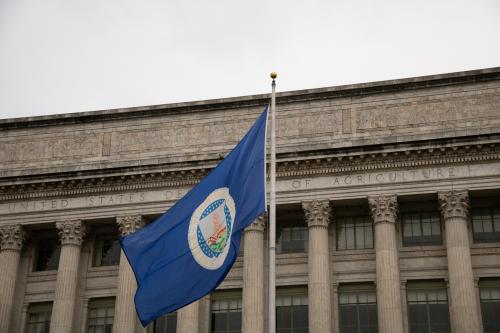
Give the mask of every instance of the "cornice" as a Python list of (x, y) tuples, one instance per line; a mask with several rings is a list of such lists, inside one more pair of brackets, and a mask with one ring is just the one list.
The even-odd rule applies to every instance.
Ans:
[[(474, 144), (469, 142), (443, 145), (432, 144), (411, 147), (407, 146), (381, 147), (377, 150), (351, 152), (347, 150), (343, 151), (338, 150), (314, 152), (299, 156), (277, 156), (277, 178), (282, 179), (344, 174), (345, 173), (369, 172), (405, 168), (430, 167), (434, 166), (470, 164), (500, 161), (500, 142), (486, 142)], [(167, 167), (153, 166), (149, 169), (142, 167), (135, 172), (131, 169), (127, 169), (127, 174), (121, 174), (118, 170), (113, 174), (73, 174), (69, 175), (61, 174), (50, 175), (50, 181), (42, 181), (38, 178), (32, 180), (28, 177), (0, 178), (0, 201), (46, 198), (65, 196), (94, 195), (117, 192), (190, 187), (198, 183), (217, 163), (212, 160), (202, 167), (197, 162), (192, 169), (183, 164), (180, 170), (171, 165)]]
[[(270, 94), (255, 95), (227, 98), (146, 106), (74, 113), (32, 117), (5, 119), (0, 119), (0, 129), (14, 129), (62, 125), (88, 123), (160, 116), (183, 113), (200, 112), (263, 106), (269, 103)], [(382, 93), (392, 93), (403, 91), (455, 85), (496, 80), (500, 80), (500, 67), (490, 68), (401, 79), (371, 82), (320, 88), (281, 92), (276, 95), (278, 104), (360, 96)]]

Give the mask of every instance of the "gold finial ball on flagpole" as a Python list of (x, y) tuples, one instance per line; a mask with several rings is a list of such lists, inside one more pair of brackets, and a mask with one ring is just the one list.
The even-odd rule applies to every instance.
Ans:
[(275, 72), (271, 72), (270, 76), (273, 80), (277, 78), (277, 73)]

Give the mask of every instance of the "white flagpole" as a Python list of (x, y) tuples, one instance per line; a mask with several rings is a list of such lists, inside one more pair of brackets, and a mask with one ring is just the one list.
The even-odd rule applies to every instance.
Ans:
[(276, 198), (275, 189), (276, 167), (276, 161), (275, 128), (276, 130), (275, 115), (276, 103), (275, 90), (277, 74), (274, 72), (271, 73), (272, 83), (272, 91), (270, 119), (271, 136), (270, 153), (271, 156), (270, 161), (270, 198), (269, 205), (270, 203), (269, 214), (269, 303), (269, 316), (268, 320), (269, 326), (268, 333), (275, 333), (276, 326), (275, 295), (276, 290), (275, 283), (275, 257), (276, 247), (275, 243), (276, 239)]

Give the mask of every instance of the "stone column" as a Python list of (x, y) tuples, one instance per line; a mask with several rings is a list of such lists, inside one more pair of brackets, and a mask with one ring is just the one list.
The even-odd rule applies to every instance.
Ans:
[[(134, 333), (138, 319), (135, 308), (134, 302), (134, 298), (137, 285), (135, 277), (131, 267), (122, 249), (120, 257), (119, 271), (115, 309), (115, 314), (113, 326), (113, 332), (128, 333)], [(136, 231), (143, 226), (142, 216), (136, 215), (126, 216), (117, 217), (116, 219), (120, 232), (121, 236), (126, 236)]]
[(330, 211), (329, 200), (302, 202), (309, 233), (308, 262), (309, 273), (308, 277), (309, 329), (310, 332), (321, 333), (331, 333), (332, 329), (331, 315), (332, 317), (331, 304), (330, 262), (331, 258), (329, 248), (329, 240), (328, 231)]
[(78, 277), (78, 272), (81, 246), (85, 233), (85, 228), (81, 221), (77, 220), (57, 222), (55, 227), (58, 229), (61, 245), (61, 249), (55, 291), (50, 327), (50, 333), (72, 333), (72, 328), (73, 318)]
[(197, 301), (192, 303), (184, 307), (177, 311), (177, 322), (176, 333), (199, 333), (200, 304), (201, 299)]
[(401, 296), (401, 289), (399, 270), (399, 261), (398, 244), (396, 234), (397, 200), (396, 196), (380, 196), (368, 198), (371, 210), (375, 227), (376, 274), (377, 298), (378, 319), (379, 333), (397, 333), (404, 332), (403, 323), (402, 305)]
[(8, 333), (13, 303), (15, 286), (20, 259), (20, 254), (25, 235), (20, 225), (0, 226), (0, 312), (0, 333)]
[(467, 191), (450, 191), (446, 192), (439, 192), (438, 197), (445, 226), (449, 281), (450, 289), (450, 316), (452, 329), (453, 333), (480, 332), (481, 328), (478, 313), (478, 306), (474, 290), (474, 279), (472, 269), (471, 256), (468, 233), (467, 220), (469, 207), (469, 203)]
[(260, 333), (264, 332), (264, 242), (265, 216), (260, 216), (250, 226), (245, 229), (243, 279), (242, 306), (242, 333)]

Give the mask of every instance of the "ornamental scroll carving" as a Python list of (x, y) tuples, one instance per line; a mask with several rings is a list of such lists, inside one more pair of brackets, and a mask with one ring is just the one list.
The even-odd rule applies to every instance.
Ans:
[(390, 196), (385, 196), (369, 197), (368, 200), (374, 223), (386, 222), (395, 224), (398, 214), (398, 209), (397, 200), (396, 196), (392, 195)]
[(438, 197), (442, 215), (444, 220), (454, 217), (458, 217), (466, 219), (468, 215), (469, 207), (469, 198), (468, 194), (466, 190), (462, 190), (458, 191), (453, 190), (446, 192), (438, 192)]
[(21, 251), (23, 243), (25, 239), (25, 233), (23, 229), (20, 225), (8, 225), (0, 227), (0, 250), (7, 250), (5, 249)]
[(257, 218), (256, 220), (245, 229), (245, 231), (255, 231), (262, 232), (265, 230), (265, 226), (267, 219), (267, 215), (264, 213), (258, 217)]
[(60, 241), (62, 245), (75, 245), (79, 246), (82, 244), (83, 240), (86, 235), (86, 228), (80, 220), (72, 220), (66, 221), (56, 222), (56, 227), (58, 230)]
[(141, 228), (144, 224), (142, 217), (139, 215), (132, 215), (128, 216), (119, 216), (115, 219), (118, 225), (121, 236), (126, 236), (136, 231)]
[(302, 205), (305, 215), (306, 222), (309, 228), (317, 226), (322, 227), (328, 227), (330, 219), (330, 205), (328, 200), (322, 200), (320, 201), (317, 200), (313, 201), (303, 202)]

